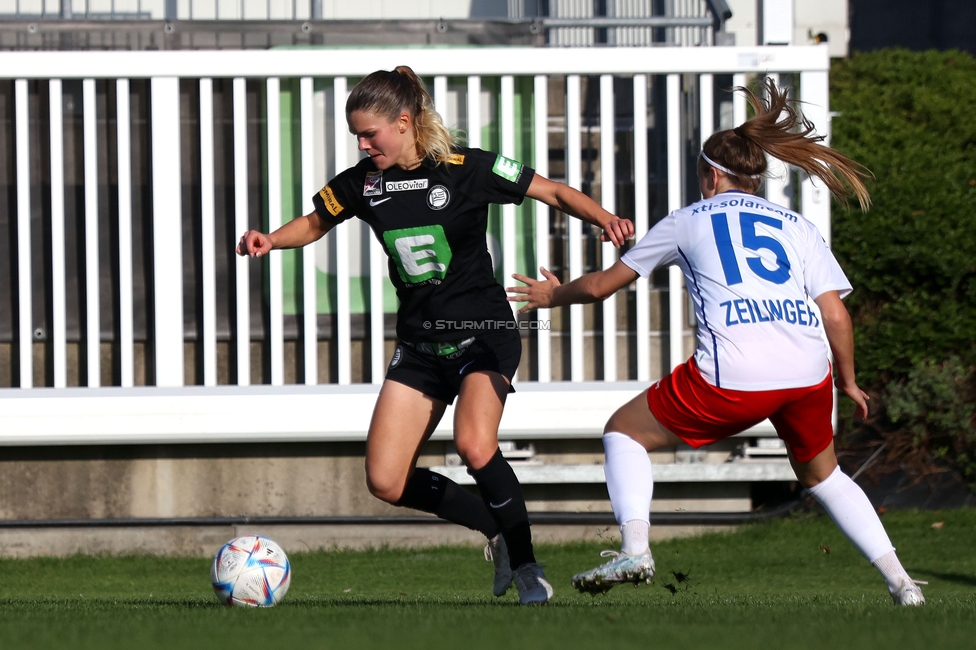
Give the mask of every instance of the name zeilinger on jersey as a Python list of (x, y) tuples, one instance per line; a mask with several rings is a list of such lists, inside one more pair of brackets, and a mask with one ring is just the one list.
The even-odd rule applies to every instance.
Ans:
[(737, 299), (719, 303), (725, 310), (727, 326), (776, 321), (781, 321), (802, 326), (819, 327), (820, 321), (804, 300), (765, 300), (759, 301), (751, 299)]

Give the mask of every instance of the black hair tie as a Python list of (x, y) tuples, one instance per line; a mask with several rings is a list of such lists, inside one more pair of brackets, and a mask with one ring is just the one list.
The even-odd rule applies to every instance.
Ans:
[(741, 127), (736, 127), (733, 129), (733, 133), (741, 138), (748, 139), (747, 137), (742, 130)]

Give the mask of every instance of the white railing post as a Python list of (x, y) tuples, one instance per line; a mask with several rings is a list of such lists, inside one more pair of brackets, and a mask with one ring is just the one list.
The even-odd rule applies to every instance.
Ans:
[(83, 84), (83, 101), (85, 228), (86, 267), (85, 276), (86, 298), (86, 332), (87, 386), (97, 388), (100, 384), (101, 353), (100, 348), (100, 306), (99, 239), (97, 127), (96, 89), (94, 79), (84, 79)]
[[(765, 197), (772, 202), (791, 209), (795, 208), (791, 201), (790, 182), (791, 170), (783, 161), (767, 155), (767, 172), (768, 176), (765, 181)], [(775, 73), (771, 73), (766, 76), (778, 87), (780, 87), (780, 75)]]
[(129, 86), (129, 79), (119, 79), (116, 84), (116, 102), (118, 182), (119, 292), (119, 316), (120, 382), (123, 387), (132, 387), (134, 383), (134, 337), (132, 237), (131, 149)]
[[(316, 385), (318, 380), (317, 287), (314, 244), (302, 250), (303, 337), (304, 381), (305, 385)], [(312, 77), (303, 77), (300, 81), (301, 159), (302, 214), (310, 214), (314, 209), (312, 198), (319, 187), (315, 177), (314, 154), (314, 86)], [(300, 215), (290, 215), (294, 219)]]
[(699, 76), (699, 106), (700, 144), (703, 144), (713, 133), (715, 129), (713, 104), (714, 102), (714, 76), (711, 74), (703, 74)]
[[(634, 216), (635, 238), (638, 242), (649, 230), (648, 150), (647, 135), (648, 131), (647, 106), (647, 75), (635, 75), (633, 80), (634, 122), (634, 153), (635, 209)], [(650, 364), (650, 283), (648, 278), (638, 277), (636, 284), (636, 351), (637, 381), (646, 382), (651, 379)]]
[[(803, 115), (813, 123), (818, 134), (826, 136), (823, 144), (829, 147), (831, 130), (829, 116), (829, 90), (828, 75), (826, 71), (811, 72), (801, 72), (800, 81), (799, 98), (802, 102)], [(808, 174), (802, 174), (800, 198), (800, 212), (819, 229), (821, 234), (829, 246), (831, 242), (831, 229), (830, 194), (821, 181), (812, 179)]]
[(446, 126), (449, 126), (448, 117), (448, 78), (443, 75), (436, 75), (434, 81), (434, 90), (433, 94), (434, 106), (435, 111), (440, 115)]
[[(733, 111), (733, 128), (742, 124), (747, 118), (747, 98), (740, 92), (735, 92), (732, 99)], [(743, 73), (738, 73), (733, 75), (733, 88), (746, 87), (748, 76)]]
[(470, 148), (481, 148), (481, 130), (482, 126), (481, 109), (481, 77), (472, 75), (467, 78), (467, 143)]
[(180, 108), (179, 77), (153, 77), (151, 81), (152, 196), (153, 246), (153, 290), (155, 384), (160, 387), (178, 387), (184, 384), (184, 371), (182, 230), (180, 136)]
[[(517, 159), (515, 140), (515, 92), (514, 75), (502, 75), (500, 89), (500, 116), (501, 154), (510, 159)], [(516, 235), (516, 209), (514, 204), (504, 204), (501, 210), (502, 239), (501, 244), (503, 286), (509, 286), (512, 282), (512, 276), (516, 271), (517, 240)], [(514, 312), (517, 308), (516, 303), (509, 303)]]
[(29, 126), (29, 89), (27, 80), (19, 79), (15, 81), (15, 111), (17, 190), (17, 212), (18, 310), (19, 314), (18, 325), (19, 363), (20, 369), (19, 388), (31, 388), (33, 384), (33, 330), (31, 261), (32, 263), (31, 238), (30, 149)]
[(203, 363), (203, 382), (205, 386), (215, 386), (217, 382), (216, 317), (215, 216), (214, 171), (214, 131), (213, 80), (208, 77), (199, 80), (200, 140), (200, 162), (201, 204), (200, 225), (202, 256), (201, 272), (203, 319), (201, 330)]
[[(336, 343), (338, 362), (338, 383), (342, 385), (351, 383), (350, 257), (350, 236), (349, 229), (351, 224), (346, 223), (341, 227), (334, 229), (336, 248), (336, 310), (333, 326), (333, 337)], [(348, 167), (347, 149), (349, 136), (345, 116), (345, 105), (348, 94), (348, 85), (346, 77), (336, 77), (334, 81), (334, 102), (335, 168), (337, 174)]]
[[(668, 207), (669, 213), (684, 206), (683, 185), (684, 168), (681, 162), (681, 128), (680, 75), (670, 73), (667, 77), (667, 115)], [(673, 369), (684, 361), (684, 303), (683, 299), (684, 277), (679, 267), (674, 265), (669, 268), (669, 367)]]
[[(600, 75), (600, 121), (601, 137), (600, 162), (601, 184), (601, 203), (603, 208), (612, 214), (616, 214), (615, 117), (615, 105), (613, 95), (613, 75)], [(604, 355), (603, 374), (605, 381), (615, 381), (617, 377), (617, 329), (616, 325), (617, 313), (616, 294), (605, 299), (602, 304), (603, 326), (603, 351)], [(617, 261), (616, 248), (612, 242), (605, 242), (601, 245), (602, 251), (602, 269), (608, 269)]]
[[(238, 77), (233, 80), (233, 104), (235, 215), (235, 232), (232, 244), (235, 248), (239, 239), (249, 228), (249, 217), (247, 149), (247, 113), (246, 78)], [(250, 261), (247, 257), (235, 256), (235, 267), (236, 345), (237, 385), (246, 386), (250, 384), (250, 319), (249, 274)]]
[[(581, 113), (581, 76), (570, 74), (567, 78), (566, 117), (566, 155), (567, 185), (578, 190), (582, 190), (581, 139), (582, 118)], [(571, 363), (570, 376), (572, 381), (582, 381), (584, 377), (584, 338), (583, 305), (576, 304), (569, 307), (570, 317), (570, 351)], [(569, 275), (567, 281), (580, 277), (583, 271), (583, 235), (582, 222), (578, 219), (567, 216)]]
[[(534, 168), (540, 176), (549, 177), (548, 76), (538, 74), (534, 79)], [(539, 327), (537, 331), (537, 352), (538, 382), (545, 383), (552, 381), (551, 344), (551, 309), (539, 309), (536, 316)], [(536, 240), (535, 244), (537, 267), (544, 267), (550, 270), (550, 209), (546, 204), (536, 203), (535, 208), (536, 221), (535, 236)], [(527, 275), (534, 278), (540, 277), (539, 268), (529, 269)]]
[(61, 79), (51, 79), (49, 83), (50, 137), (50, 175), (52, 267), (51, 265), (52, 317), (49, 335), (53, 350), (53, 384), (55, 388), (64, 388), (67, 384), (66, 315), (66, 261), (64, 183), (64, 163), (63, 98)]
[[(280, 227), (282, 223), (281, 135), (280, 104), (280, 79), (273, 76), (266, 81), (266, 109), (267, 163), (268, 231), (272, 232)], [(271, 380), (271, 385), (282, 385), (284, 381), (283, 326), (283, 287), (282, 254), (270, 255), (265, 262), (269, 270), (269, 337)]]

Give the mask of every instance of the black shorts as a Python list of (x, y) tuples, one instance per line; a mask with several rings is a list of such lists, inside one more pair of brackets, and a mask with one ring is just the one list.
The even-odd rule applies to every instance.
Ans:
[(492, 330), (478, 333), (472, 337), (447, 344), (437, 344), (398, 342), (387, 372), (386, 379), (398, 382), (420, 391), (430, 397), (452, 405), (458, 394), (463, 377), (475, 371), (489, 371), (501, 374), (511, 381), (517, 371), (520, 360), (522, 347), (520, 333), (516, 330)]

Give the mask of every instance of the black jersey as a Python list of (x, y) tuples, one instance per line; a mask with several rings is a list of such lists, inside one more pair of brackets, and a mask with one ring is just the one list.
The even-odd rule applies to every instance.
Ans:
[(429, 158), (418, 168), (407, 171), (397, 167), (380, 171), (368, 157), (331, 180), (313, 199), (316, 211), (325, 221), (338, 224), (356, 215), (370, 226), (389, 258), (389, 273), (400, 303), (397, 319), (397, 335), (402, 341), (451, 341), (484, 329), (498, 328), (494, 323), (515, 321), (505, 291), (495, 279), (486, 242), (488, 204), (521, 204), (535, 171), (501, 155), (477, 149), (461, 148), (446, 162), (436, 165)]

